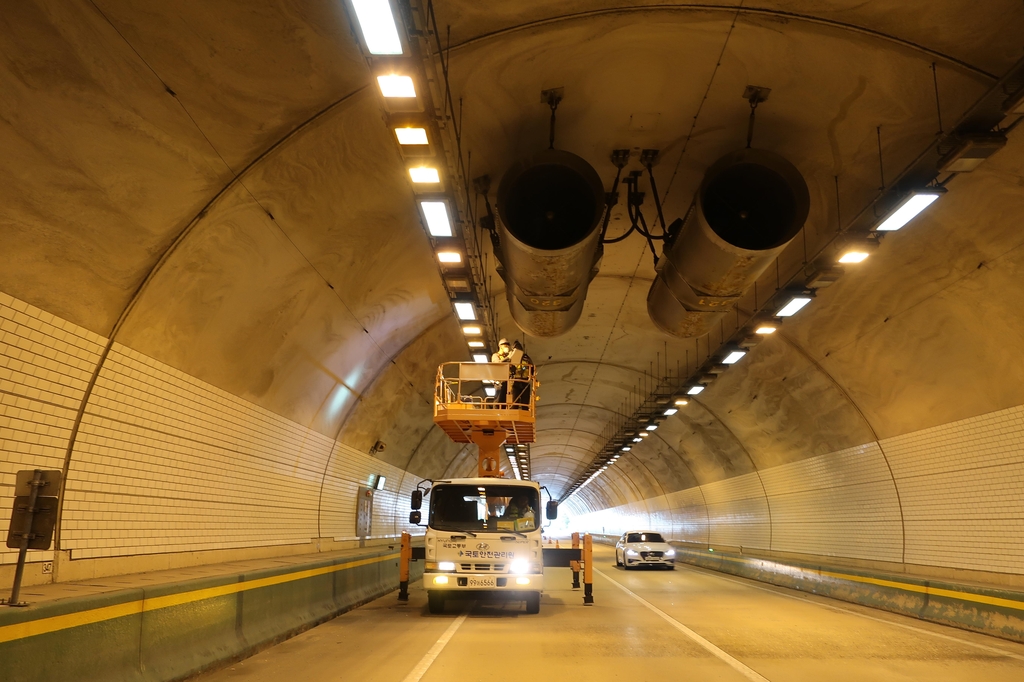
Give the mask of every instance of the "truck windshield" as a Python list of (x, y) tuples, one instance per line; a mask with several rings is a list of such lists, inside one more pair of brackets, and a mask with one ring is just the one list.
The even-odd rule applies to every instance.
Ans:
[(429, 526), (438, 530), (458, 531), (499, 531), (503, 530), (520, 532), (534, 530), (540, 526), (538, 491), (534, 488), (499, 484), (471, 485), (443, 484), (434, 487), (431, 493)]

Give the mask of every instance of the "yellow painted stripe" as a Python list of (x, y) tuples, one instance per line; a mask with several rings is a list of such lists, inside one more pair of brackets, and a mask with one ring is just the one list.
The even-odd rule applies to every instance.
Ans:
[(228, 595), (250, 590), (301, 580), (398, 558), (399, 552), (377, 557), (357, 560), (335, 565), (292, 572), (274, 576), (140, 600), (8, 625), (0, 627), (0, 643), (142, 613)]
[[(787, 565), (787, 567), (795, 571), (884, 587), (889, 587), (929, 595), (944, 597), (966, 601), (1020, 610), (1024, 610), (1024, 601), (1015, 600), (981, 594), (939, 588), (877, 578), (873, 578), (823, 570), (816, 570)], [(716, 558), (735, 563), (743, 564), (753, 560), (760, 561), (773, 561), (769, 559), (754, 559), (748, 560), (730, 557), (718, 554)]]

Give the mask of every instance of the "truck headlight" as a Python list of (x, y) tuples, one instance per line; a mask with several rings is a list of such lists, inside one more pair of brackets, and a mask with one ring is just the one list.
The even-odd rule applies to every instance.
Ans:
[(437, 585), (444, 585), (448, 584), (449, 580), (448, 576), (435, 576), (433, 579), (433, 583)]
[(517, 559), (513, 560), (510, 566), (510, 572), (516, 574), (523, 574), (529, 572), (529, 562), (523, 559)]
[(455, 562), (443, 561), (438, 563), (438, 570), (443, 571), (455, 571)]

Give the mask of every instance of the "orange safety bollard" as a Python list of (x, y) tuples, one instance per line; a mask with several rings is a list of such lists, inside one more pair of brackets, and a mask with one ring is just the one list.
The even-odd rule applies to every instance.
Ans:
[(399, 564), (399, 576), (400, 580), (398, 600), (403, 601), (408, 601), (409, 597), (408, 592), (408, 588), (410, 572), (410, 563), (412, 554), (411, 541), (411, 535), (406, 532), (402, 532), (401, 537)]
[(584, 572), (584, 605), (594, 605), (593, 590), (593, 547), (591, 534), (584, 535), (583, 550)]
[[(580, 589), (580, 574), (579, 576), (581, 561), (571, 561), (570, 563), (573, 575), (572, 589)], [(572, 549), (580, 549), (580, 536), (578, 532), (574, 532), (572, 535)]]

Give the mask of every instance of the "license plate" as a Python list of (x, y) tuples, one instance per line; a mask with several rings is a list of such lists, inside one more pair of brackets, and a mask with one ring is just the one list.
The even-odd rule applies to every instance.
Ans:
[(496, 587), (496, 578), (492, 577), (474, 577), (470, 576), (467, 580), (467, 586), (471, 588), (491, 588)]

